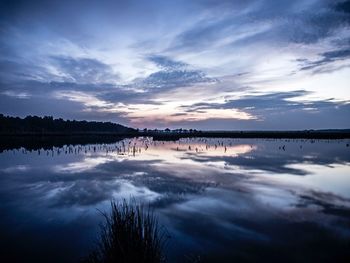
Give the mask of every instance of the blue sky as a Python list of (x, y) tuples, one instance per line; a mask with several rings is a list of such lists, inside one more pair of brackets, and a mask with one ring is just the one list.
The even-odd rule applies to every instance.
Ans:
[(7, 115), (19, 116), (34, 115), (50, 115), (61, 118), (112, 121), (135, 127), (160, 128), (237, 129), (291, 129), (350, 128), (350, 1), (339, 0), (256, 0), (216, 1), (212, 0), (176, 1), (64, 1), (12, 1), (0, 1), (0, 112)]

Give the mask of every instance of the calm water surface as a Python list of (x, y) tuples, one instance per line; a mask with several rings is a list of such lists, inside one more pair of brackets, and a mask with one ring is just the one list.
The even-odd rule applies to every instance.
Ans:
[(154, 207), (161, 224), (165, 226), (171, 237), (168, 242), (167, 253), (170, 262), (191, 262), (191, 258), (201, 257), (202, 262), (259, 262), (263, 259), (272, 262), (350, 262), (350, 153), (349, 140), (324, 141), (320, 140), (207, 139), (203, 138), (184, 139), (174, 142), (153, 141), (149, 138), (133, 138), (109, 144), (70, 145), (58, 148), (34, 150), (30, 151), (24, 148), (4, 150), (0, 155), (0, 262), (76, 262), (93, 247), (98, 231), (98, 225), (102, 218), (98, 210), (108, 211), (111, 198), (117, 200), (133, 197)]

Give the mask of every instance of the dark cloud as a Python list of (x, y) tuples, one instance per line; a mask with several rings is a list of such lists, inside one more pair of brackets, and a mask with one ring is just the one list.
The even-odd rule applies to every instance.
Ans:
[(350, 1), (348, 0), (343, 0), (345, 1), (341, 1), (335, 4), (335, 9), (338, 11), (343, 12), (349, 14), (350, 14)]
[(187, 86), (191, 84), (210, 81), (210, 79), (205, 77), (204, 73), (194, 70), (190, 71), (186, 70), (172, 70), (170, 71), (159, 71), (148, 76), (142, 83), (145, 84), (147, 88), (172, 88), (176, 87)]
[[(109, 65), (103, 63), (95, 59), (56, 56), (51, 57), (47, 65), (33, 65), (23, 59), (13, 60), (0, 60), (0, 90), (25, 91), (35, 95), (48, 93), (57, 90), (71, 90), (96, 91), (114, 88), (119, 78)], [(49, 70), (49, 67), (53, 67), (55, 71)]]
[(212, 78), (206, 76), (206, 74), (199, 70), (191, 68), (189, 64), (183, 63), (185, 62), (176, 61), (165, 56), (154, 55), (148, 57), (148, 60), (155, 63), (161, 70), (158, 71), (151, 74), (145, 78), (134, 83), (135, 86), (139, 86), (146, 90), (150, 90), (155, 88), (159, 88), (163, 91), (170, 89), (188, 86), (198, 83), (211, 82), (215, 82), (216, 80)]
[[(228, 100), (224, 103), (200, 103), (183, 107), (186, 112), (195, 112), (210, 109), (238, 109), (257, 117), (257, 119), (248, 121), (240, 120), (225, 120), (223, 125), (215, 120), (207, 120), (208, 127), (216, 127), (216, 129), (224, 129), (225, 125), (231, 129), (267, 129), (263, 127), (270, 127), (270, 129), (303, 129), (303, 127), (316, 128), (339, 127), (346, 128), (350, 125), (345, 116), (350, 115), (350, 104), (346, 101), (338, 102), (331, 99), (326, 100), (306, 101), (298, 101), (296, 98), (310, 93), (306, 91), (301, 90), (292, 92), (281, 92), (262, 95), (252, 95), (243, 97), (239, 99)], [(201, 122), (195, 122), (194, 125), (201, 127)]]
[(78, 114), (83, 111), (83, 107), (79, 103), (68, 101), (63, 101), (49, 98), (45, 97), (37, 98), (23, 99), (15, 97), (0, 95), (0, 112), (5, 114), (24, 117), (28, 115), (37, 115), (41, 116), (43, 112), (47, 115), (58, 116), (63, 115), (72, 117), (76, 114)]
[[(234, 48), (244, 45), (249, 45), (256, 46), (260, 43), (276, 43), (281, 42), (286, 43), (292, 43), (311, 44), (336, 34), (338, 30), (347, 27), (350, 22), (350, 17), (346, 10), (348, 4), (338, 0), (338, 4), (331, 1), (277, 1), (266, 1), (248, 1), (244, 4), (240, 2), (231, 4), (224, 2), (221, 6), (219, 2), (212, 11), (213, 14), (218, 13), (216, 17), (203, 18), (191, 28), (179, 34), (174, 41), (170, 50), (174, 49), (199, 50), (211, 49), (217, 41), (220, 41), (223, 37), (232, 36), (232, 41), (226, 44), (234, 53)], [(236, 40), (233, 36), (241, 34), (244, 32), (250, 32), (244, 36)]]
[(84, 83), (94, 84), (97, 83), (115, 83), (119, 78), (117, 74), (115, 74), (110, 66), (99, 61), (95, 59), (85, 58), (59, 57), (57, 56), (52, 58), (57, 65), (60, 72), (64, 74), (63, 81), (69, 82)]
[[(12, 60), (8, 59), (3, 59), (5, 60), (0, 60), (0, 82), (4, 83), (7, 85), (18, 85), (18, 83), (22, 83), (26, 81), (46, 81), (51, 80), (56, 78), (56, 76), (50, 73), (44, 66), (32, 64), (28, 62), (19, 60), (19, 61)], [(4, 86), (2, 84), (2, 89)]]
[(0, 88), (3, 92), (24, 92), (32, 96), (50, 96), (52, 92), (61, 91), (83, 92), (94, 96), (107, 102), (128, 104), (132, 103), (151, 104), (158, 105), (162, 103), (152, 101), (153, 96), (158, 93), (158, 88), (163, 91), (205, 82), (214, 82), (217, 80), (207, 77), (202, 71), (191, 69), (187, 63), (175, 61), (164, 56), (149, 56), (148, 59), (156, 64), (161, 69), (153, 73), (143, 79), (137, 79), (130, 84), (118, 85), (119, 77), (115, 74), (110, 66), (96, 59), (82, 58), (77, 58), (62, 56), (51, 57), (52, 66), (56, 68), (56, 74), (49, 73), (47, 68), (36, 66), (31, 67), (23, 62), (1, 61), (0, 68), (4, 77), (0, 82), (3, 82)]
[(156, 65), (165, 70), (171, 70), (182, 69), (189, 65), (186, 64), (186, 63), (175, 61), (165, 56), (157, 55), (152, 55), (148, 57), (148, 60), (155, 63)]
[[(345, 60), (349, 58), (350, 58), (350, 47), (349, 45), (349, 49), (343, 49), (325, 52), (321, 54), (320, 53), (321, 59), (314, 61), (310, 61), (306, 59), (301, 61), (300, 61), (302, 66), (299, 70), (314, 70), (319, 68), (323, 66), (329, 66), (328, 64), (336, 61)], [(328, 71), (332, 70), (332, 68), (324, 69)]]
[[(208, 109), (222, 108), (225, 109), (236, 108), (244, 110), (258, 111), (263, 110), (270, 111), (292, 109), (299, 109), (302, 104), (303, 103), (295, 102), (286, 101), (289, 99), (302, 96), (310, 93), (301, 89), (296, 91), (288, 92), (280, 92), (261, 95), (256, 95), (246, 96), (242, 98), (233, 100), (226, 100), (226, 102), (222, 104), (220, 103), (198, 103), (191, 106), (186, 111), (194, 111)], [(183, 107), (186, 109), (188, 107)]]
[(279, 33), (288, 40), (296, 43), (311, 44), (327, 38), (337, 34), (339, 30), (345, 28), (350, 24), (350, 20), (349, 16), (335, 11), (328, 6), (318, 6), (314, 8), (320, 8), (315, 13), (313, 9), (309, 9), (307, 13), (298, 14), (287, 18), (286, 23), (282, 26), (278, 32)]
[(117, 87), (112, 88), (114, 89), (110, 89), (103, 91), (105, 92), (99, 92), (96, 96), (101, 99), (108, 102), (115, 103), (123, 103), (127, 105), (128, 104), (145, 104), (160, 105), (163, 103), (161, 102), (153, 102), (152, 98), (154, 94), (150, 92), (138, 92), (130, 90)]

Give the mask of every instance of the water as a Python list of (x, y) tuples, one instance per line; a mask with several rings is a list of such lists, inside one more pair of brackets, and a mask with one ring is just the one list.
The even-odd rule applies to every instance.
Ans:
[(132, 197), (153, 206), (159, 219), (171, 236), (166, 251), (170, 262), (193, 262), (194, 258), (200, 257), (203, 262), (256, 262), (262, 259), (274, 262), (324, 262), (349, 261), (350, 249), (350, 153), (349, 140), (274, 140), (252, 139), (184, 139), (174, 142), (153, 141), (149, 138), (133, 138), (107, 144), (95, 144), (68, 146), (30, 150), (22, 148), (4, 150), (0, 155), (0, 262), (75, 262), (88, 253), (93, 246), (102, 217), (98, 210), (108, 211), (110, 199), (119, 200)]

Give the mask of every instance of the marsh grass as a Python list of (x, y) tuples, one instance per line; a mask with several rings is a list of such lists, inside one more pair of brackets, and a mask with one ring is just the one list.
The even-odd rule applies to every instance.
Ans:
[(104, 218), (104, 223), (100, 224), (101, 231), (97, 246), (93, 252), (82, 262), (93, 263), (140, 263), (155, 263), (166, 262), (165, 256), (163, 251), (167, 241), (168, 237), (166, 230), (159, 225), (157, 218), (154, 214), (152, 209), (141, 204), (137, 204), (135, 200), (129, 201), (124, 200), (120, 202), (111, 201), (111, 213), (101, 212)]

